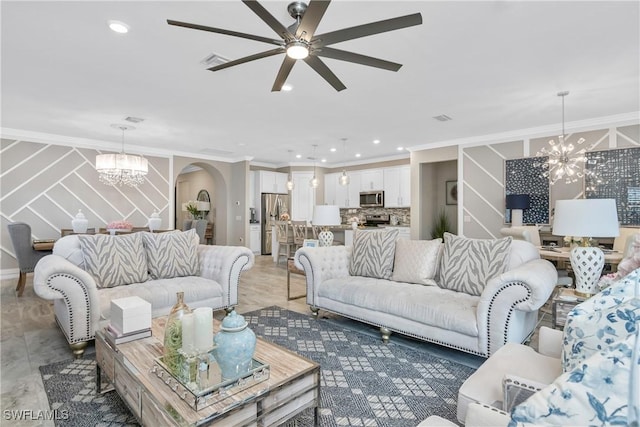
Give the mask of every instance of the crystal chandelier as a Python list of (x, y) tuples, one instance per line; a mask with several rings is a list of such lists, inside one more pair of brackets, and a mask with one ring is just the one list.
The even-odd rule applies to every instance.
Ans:
[[(535, 155), (539, 157), (547, 157), (548, 161), (542, 164), (543, 171), (542, 176), (549, 179), (551, 185), (555, 184), (557, 181), (562, 180), (567, 184), (573, 183), (584, 176), (584, 165), (586, 161), (586, 148), (582, 148), (576, 151), (576, 146), (566, 141), (564, 111), (564, 99), (569, 93), (567, 90), (556, 94), (562, 98), (562, 134), (558, 136), (558, 142), (553, 139), (548, 141), (549, 147), (544, 147)], [(585, 142), (585, 138), (579, 138), (576, 145), (580, 146)]]
[[(349, 177), (346, 172), (346, 168), (345, 170), (343, 166), (343, 171), (341, 176), (339, 178), (339, 183), (341, 186), (345, 186), (349, 185), (350, 181), (350, 177)], [(343, 153), (344, 155), (346, 151), (345, 148), (346, 138), (342, 138), (343, 144)]]
[(136, 128), (125, 125), (114, 124), (110, 126), (122, 130), (122, 151), (118, 154), (113, 153), (109, 154), (100, 154), (96, 156), (96, 169), (99, 174), (99, 178), (102, 183), (113, 186), (122, 186), (123, 184), (134, 187), (144, 182), (144, 178), (148, 171), (148, 163), (147, 159), (141, 156), (126, 154), (124, 151), (124, 134), (125, 130), (132, 130)]

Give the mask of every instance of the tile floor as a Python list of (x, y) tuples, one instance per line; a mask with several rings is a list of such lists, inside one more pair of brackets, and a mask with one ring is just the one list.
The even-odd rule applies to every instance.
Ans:
[[(51, 303), (36, 296), (32, 287), (32, 275), (29, 274), (24, 295), (18, 299), (15, 293), (17, 278), (1, 280), (0, 285), (0, 376), (1, 406), (0, 425), (8, 424), (6, 411), (15, 410), (29, 410), (36, 411), (49, 409), (39, 370), (40, 366), (69, 359), (72, 355), (65, 339), (55, 322)], [(239, 301), (238, 312), (242, 313), (273, 305), (304, 313), (310, 313), (304, 298), (288, 301), (286, 285), (286, 267), (283, 260), (280, 265), (276, 265), (270, 256), (257, 256), (254, 268), (242, 274), (239, 290)], [(298, 275), (292, 275), (292, 295), (304, 294), (304, 278)], [(52, 421), (11, 421), (11, 426), (54, 426)], [(215, 315), (222, 316), (222, 311)]]

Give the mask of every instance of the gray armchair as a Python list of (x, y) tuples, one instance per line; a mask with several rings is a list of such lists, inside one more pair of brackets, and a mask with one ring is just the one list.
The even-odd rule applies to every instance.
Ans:
[(8, 231), (14, 248), (15, 256), (18, 262), (20, 272), (18, 282), (16, 289), (19, 297), (22, 296), (26, 282), (26, 274), (33, 272), (36, 264), (41, 258), (52, 253), (50, 250), (39, 251), (33, 250), (31, 228), (28, 224), (21, 222), (8, 223)]

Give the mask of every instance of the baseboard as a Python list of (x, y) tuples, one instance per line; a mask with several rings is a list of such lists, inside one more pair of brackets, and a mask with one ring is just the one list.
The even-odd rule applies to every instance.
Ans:
[(19, 272), (20, 272), (19, 268), (14, 268), (12, 269), (1, 269), (0, 272), (0, 280), (10, 279), (19, 277)]

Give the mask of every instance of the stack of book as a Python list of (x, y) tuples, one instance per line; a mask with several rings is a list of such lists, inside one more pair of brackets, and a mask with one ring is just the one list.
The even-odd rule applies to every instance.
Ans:
[(113, 346), (124, 343), (139, 339), (150, 337), (152, 335), (151, 328), (133, 331), (126, 333), (122, 333), (112, 325), (110, 323), (105, 329), (105, 335), (109, 343)]
[(56, 240), (57, 239), (44, 239), (40, 240), (33, 240), (33, 248), (36, 250), (44, 250), (51, 249)]

